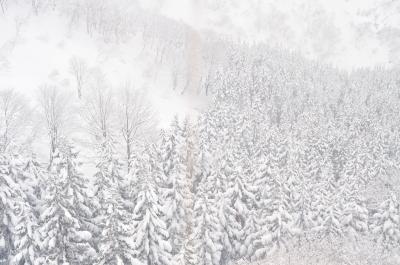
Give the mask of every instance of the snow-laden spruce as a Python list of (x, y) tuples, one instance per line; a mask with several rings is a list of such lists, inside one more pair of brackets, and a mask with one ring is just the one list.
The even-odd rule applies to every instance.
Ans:
[(140, 167), (137, 171), (137, 188), (136, 186), (137, 195), (136, 204), (133, 210), (132, 217), (133, 226), (132, 243), (132, 254), (137, 260), (137, 264), (144, 264), (167, 265), (171, 264), (171, 256), (172, 249), (167, 228), (166, 222), (164, 221), (165, 213), (164, 203), (159, 195), (160, 193), (155, 181), (157, 172), (154, 165), (157, 161), (148, 154), (143, 154)]
[[(37, 221), (34, 208), (30, 203), (28, 196), (24, 192), (20, 182), (23, 178), (24, 161), (21, 161), (21, 157), (16, 155), (5, 154), (0, 154), (0, 262), (7, 264), (33, 263), (39, 254), (37, 246), (38, 240), (35, 231), (37, 227)], [(26, 186), (27, 190), (30, 187)]]
[(79, 162), (77, 162), (77, 152), (69, 146), (63, 146), (63, 149), (56, 149), (50, 167), (49, 174), (45, 180), (46, 188), (41, 208), (39, 234), (40, 232), (40, 257), (37, 262), (41, 264), (92, 264), (95, 259), (96, 253), (91, 244), (92, 234), (85, 229), (86, 224), (91, 217), (91, 213), (89, 201), (86, 191), (86, 182), (79, 170)]

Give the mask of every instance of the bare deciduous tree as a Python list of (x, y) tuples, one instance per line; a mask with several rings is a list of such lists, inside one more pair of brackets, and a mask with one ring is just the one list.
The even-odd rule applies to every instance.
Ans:
[(84, 15), (85, 13), (86, 20), (85, 18), (86, 30), (87, 34), (91, 35), (91, 36), (96, 32), (94, 31), (99, 29), (100, 23), (102, 19), (103, 21), (105, 14), (106, 6), (104, 0), (86, 0), (88, 1), (84, 1), (83, 10)]
[(72, 57), (70, 61), (70, 73), (74, 76), (76, 84), (78, 96), (80, 100), (82, 97), (82, 89), (85, 83), (87, 76), (88, 71), (87, 66), (85, 62), (82, 58), (76, 57)]
[(31, 5), (33, 10), (36, 16), (37, 14), (38, 16), (39, 10), (41, 7), (43, 3), (42, 4), (42, 0), (31, 0)]
[(131, 161), (133, 150), (133, 145), (136, 137), (150, 135), (150, 130), (155, 126), (155, 116), (150, 104), (147, 100), (145, 95), (142, 91), (136, 90), (127, 82), (123, 87), (119, 95), (120, 101), (119, 109), (120, 129), (126, 150), (127, 170), (129, 172), (131, 168)]
[(66, 122), (68, 119), (67, 111), (68, 107), (68, 98), (61, 90), (54, 86), (45, 85), (39, 89), (39, 101), (40, 105), (41, 113), (45, 122), (50, 144), (50, 158), (49, 162), (51, 166), (53, 159), (53, 153), (57, 147), (62, 135), (62, 130), (66, 124)]
[(5, 13), (6, 5), (7, 7), (7, 1), (9, 0), (0, 0), (0, 6), (2, 10), (3, 13)]
[(30, 113), (27, 103), (23, 97), (12, 89), (8, 89), (0, 92), (0, 150), (4, 152), (9, 148), (9, 146), (19, 138), (26, 136), (24, 133), (29, 125), (30, 117), (29, 113)]
[(58, 2), (58, 0), (50, 0), (49, 3), (49, 4), (53, 10), (55, 10), (57, 6)]
[(94, 78), (94, 82), (91, 87), (90, 96), (86, 97), (85, 102), (82, 113), (82, 117), (86, 122), (88, 132), (92, 135), (97, 142), (104, 140), (112, 136), (113, 126), (114, 101), (112, 92), (105, 84), (104, 76), (99, 72)]

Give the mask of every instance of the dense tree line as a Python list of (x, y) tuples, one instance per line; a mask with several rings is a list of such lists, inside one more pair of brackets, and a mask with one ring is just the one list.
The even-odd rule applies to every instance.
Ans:
[[(1, 188), (2, 215), (1, 250), (4, 264), (171, 264), (228, 264), (240, 259), (259, 260), (281, 249), (289, 250), (317, 240), (347, 238), (357, 244), (358, 238), (369, 237), (384, 251), (391, 251), (399, 247), (400, 235), (398, 191), (394, 185), (387, 194), (382, 194), (383, 200), (367, 193), (367, 186), (386, 179), (398, 164), (397, 143), (393, 138), (393, 132), (381, 128), (370, 138), (366, 132), (354, 134), (356, 128), (339, 131), (330, 124), (324, 124), (323, 128), (286, 130), (266, 124), (259, 132), (254, 132), (254, 116), (247, 116), (241, 111), (226, 104), (221, 104), (203, 114), (195, 125), (174, 121), (170, 130), (162, 133), (159, 140), (132, 156), (130, 173), (124, 173), (112, 140), (105, 137), (98, 145), (97, 170), (93, 178), (81, 174), (78, 152), (68, 143), (61, 141), (53, 153), (51, 163), (46, 169), (34, 160), (6, 152), (2, 153)], [(88, 179), (94, 179), (93, 190), (88, 189)]]

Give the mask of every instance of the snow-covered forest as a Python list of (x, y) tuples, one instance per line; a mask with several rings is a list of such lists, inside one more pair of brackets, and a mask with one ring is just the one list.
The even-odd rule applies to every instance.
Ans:
[[(394, 63), (348, 69), (319, 57), (263, 41), (251, 41), (240, 39), (228, 32), (200, 28), (145, 6), (145, 1), (108, 0), (0, 0), (0, 265), (88, 264), (117, 265), (263, 265), (271, 264), (400, 265), (400, 68)], [(392, 55), (396, 53), (393, 40), (390, 45)], [(218, 1), (206, 1), (214, 9)], [(386, 9), (390, 1), (381, 1)]]

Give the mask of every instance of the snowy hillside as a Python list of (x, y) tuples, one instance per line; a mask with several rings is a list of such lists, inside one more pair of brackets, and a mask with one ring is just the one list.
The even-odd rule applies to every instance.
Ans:
[(271, 45), (298, 51), (310, 58), (321, 60), (339, 67), (351, 70), (358, 67), (368, 67), (381, 64), (386, 65), (398, 65), (395, 54), (398, 46), (398, 2), (381, 0), (341, 0), (337, 1), (309, 0), (294, 1), (290, 0), (276, 1), (261, 1), (257, 0), (245, 1), (164, 1), (152, 0), (150, 1), (141, 1), (143, 6), (172, 18), (184, 21), (197, 29), (206, 29), (229, 35), (234, 39), (244, 40), (250, 42), (265, 42)]
[(297, 265), (399, 265), (400, 260), (400, 70), (396, 57), (399, 53), (398, 16), (399, 5), (396, 1), (356, 0), (323, 1), (155, 0), (0, 0), (0, 265)]
[[(130, 34), (130, 29), (121, 29), (121, 32), (92, 36), (88, 34), (83, 21), (74, 21), (69, 12), (74, 12), (68, 4), (58, 6), (55, 10), (43, 4), (40, 10), (40, 15), (36, 15), (31, 6), (20, 1), (15, 4), (8, 3), (6, 11), (0, 17), (0, 48), (0, 74), (1, 78), (0, 89), (14, 89), (26, 97), (34, 110), (38, 108), (38, 90), (44, 86), (56, 86), (65, 91), (73, 108), (80, 108), (80, 103), (77, 97), (75, 74), (71, 68), (73, 59), (82, 64), (86, 71), (84, 94), (90, 89), (90, 80), (93, 75), (103, 74), (104, 81), (116, 91), (128, 84), (145, 95), (154, 112), (156, 128), (165, 128), (171, 123), (175, 115), (196, 117), (197, 113), (208, 104), (208, 100), (200, 95), (188, 92), (183, 95), (180, 90), (183, 84), (174, 92), (172, 79), (173, 65), (159, 61), (157, 51), (151, 48), (147, 49), (143, 37), (140, 32)], [(43, 130), (35, 132), (38, 143), (35, 152), (39, 154), (41, 158), (47, 157), (47, 150), (42, 150), (46, 140)], [(146, 22), (145, 18), (138, 22), (137, 27)], [(76, 130), (75, 124), (72, 130)]]
[(143, 38), (139, 34), (126, 36), (122, 33), (118, 36), (121, 40), (109, 39), (105, 37), (91, 37), (85, 30), (84, 23), (78, 23), (74, 24), (59, 10), (44, 9), (39, 16), (35, 15), (28, 4), (10, 5), (1, 17), (0, 30), (2, 34), (0, 38), (1, 78), (1, 88), (15, 88), (30, 97), (35, 95), (37, 88), (46, 83), (54, 83), (68, 90), (75, 90), (74, 78), (70, 68), (70, 59), (77, 58), (84, 62), (89, 71), (101, 71), (112, 87), (117, 88), (129, 82), (137, 89), (141, 89), (152, 95), (151, 99), (158, 110), (159, 119), (163, 127), (168, 125), (174, 115), (181, 113), (188, 113), (195, 112), (201, 105), (200, 99), (182, 96), (178, 93), (171, 93), (172, 84), (170, 75), (171, 67), (153, 60), (154, 52), (144, 50)]

